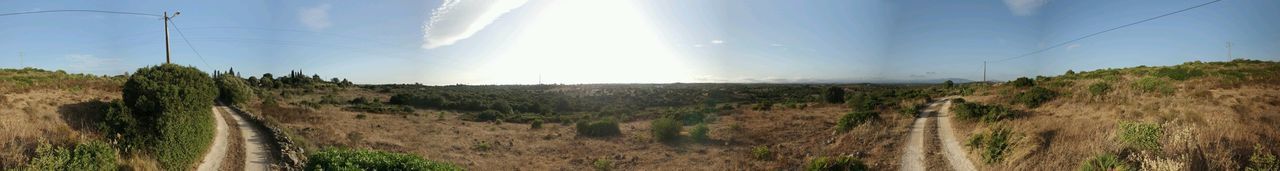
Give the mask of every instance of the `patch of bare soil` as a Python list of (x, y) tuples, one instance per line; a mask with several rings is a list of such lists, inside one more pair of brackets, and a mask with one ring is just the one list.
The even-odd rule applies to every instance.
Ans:
[[(789, 109), (767, 111), (753, 111), (737, 110), (719, 116), (711, 124), (710, 142), (703, 144), (688, 142), (673, 144), (655, 142), (650, 133), (649, 120), (628, 121), (621, 123), (622, 136), (609, 138), (595, 138), (577, 137), (571, 124), (547, 123), (540, 129), (533, 129), (527, 124), (472, 122), (459, 120), (457, 112), (419, 111), (413, 115), (364, 114), (363, 119), (357, 117), (358, 113), (343, 111), (333, 107), (324, 107), (318, 110), (280, 109), (263, 110), (265, 115), (281, 122), (291, 132), (302, 137), (313, 147), (348, 147), (410, 153), (432, 160), (449, 162), (474, 170), (592, 170), (596, 161), (608, 161), (611, 168), (625, 170), (774, 170), (799, 168), (810, 158), (821, 156), (859, 156), (872, 168), (896, 170), (902, 136), (906, 131), (912, 117), (881, 114), (882, 120), (868, 123), (845, 133), (835, 133), (833, 128), (838, 117), (847, 112), (847, 108), (831, 105), (819, 105), (805, 110)], [(761, 160), (752, 157), (751, 149), (758, 146), (768, 147), (773, 154), (772, 159)], [(684, 135), (693, 127), (687, 126)]]

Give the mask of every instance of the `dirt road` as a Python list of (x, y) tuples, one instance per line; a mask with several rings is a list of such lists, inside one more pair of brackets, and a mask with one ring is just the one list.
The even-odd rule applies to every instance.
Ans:
[[(952, 170), (965, 171), (969, 171), (976, 170), (966, 156), (967, 153), (960, 146), (954, 135), (954, 129), (951, 124), (951, 115), (949, 110), (950, 102), (947, 97), (927, 104), (923, 110), (919, 112), (911, 127), (904, 147), (900, 165), (902, 170), (914, 171), (927, 170), (928, 162), (926, 155), (926, 144), (935, 143), (940, 143), (942, 147), (944, 156)], [(937, 120), (937, 129), (935, 130), (929, 130), (929, 120)], [(928, 136), (937, 136), (938, 141), (932, 141), (926, 142)], [(937, 134), (929, 135), (930, 131), (934, 132)]]
[(245, 118), (243, 113), (238, 113), (226, 106), (218, 106), (218, 108), (231, 116), (240, 127), (241, 135), (244, 146), (244, 170), (256, 171), (257, 170), (271, 170), (270, 167), (273, 161), (270, 151), (270, 145), (271, 141), (268, 134), (257, 128)]
[(214, 139), (208, 152), (206, 153), (197, 169), (198, 170), (217, 170), (225, 157), (228, 150), (228, 127), (225, 120), (220, 116), (224, 115), (219, 106), (216, 106), (211, 109), (215, 119), (215, 130)]

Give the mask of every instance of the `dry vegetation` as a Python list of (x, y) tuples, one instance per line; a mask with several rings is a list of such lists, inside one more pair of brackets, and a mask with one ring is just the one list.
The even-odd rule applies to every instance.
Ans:
[(34, 155), (36, 147), (42, 144), (75, 144), (100, 139), (101, 135), (96, 134), (95, 128), (97, 115), (102, 113), (101, 108), (110, 100), (120, 98), (120, 86), (123, 82), (122, 78), (111, 78), (88, 75), (70, 74), (60, 71), (51, 72), (35, 69), (0, 69), (0, 143), (0, 168), (15, 168), (28, 163)]
[[(1000, 123), (1014, 130), (1012, 140), (1013, 148), (1004, 161), (984, 165), (985, 170), (1038, 170), (1059, 168), (1077, 168), (1087, 160), (1107, 153), (1118, 154), (1123, 163), (1133, 168), (1154, 169), (1232, 170), (1243, 169), (1259, 162), (1250, 161), (1251, 155), (1276, 154), (1276, 148), (1254, 150), (1255, 146), (1276, 147), (1280, 141), (1280, 89), (1280, 63), (1241, 60), (1230, 62), (1192, 62), (1172, 67), (1144, 67), (1104, 70), (1035, 79), (1037, 86), (1050, 89), (1061, 95), (1035, 108), (1012, 104), (1014, 94), (1025, 90), (1007, 85), (987, 86), (975, 85), (978, 93), (963, 97), (967, 100), (993, 104), (1002, 104), (1026, 111), (1022, 116)], [(1154, 126), (1153, 130), (1133, 135), (1120, 128), (1121, 123), (1140, 123)], [(962, 139), (985, 130), (995, 124), (963, 123), (960, 130), (972, 130), (960, 134)], [(1152, 149), (1134, 147), (1130, 141), (1137, 135), (1150, 136), (1156, 147)], [(970, 159), (982, 158), (974, 149)]]

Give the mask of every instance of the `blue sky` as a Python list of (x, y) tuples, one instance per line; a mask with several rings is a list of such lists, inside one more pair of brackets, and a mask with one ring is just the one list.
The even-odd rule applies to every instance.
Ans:
[[(490, 84), (571, 83), (760, 82), (879, 82), (952, 78), (982, 80), (982, 61), (1013, 57), (1102, 30), (1204, 3), (1209, 0), (1121, 1), (1093, 0), (887, 1), (857, 0), (791, 1), (747, 0), (663, 0), (641, 1), (580, 0), (379, 1), (375, 3), (351, 1), (228, 1), (9, 1), (0, 6), (0, 13), (69, 9), (87, 9), (149, 13), (179, 10), (184, 14), (174, 19), (187, 40), (171, 29), (173, 62), (212, 71), (233, 67), (242, 74), (283, 73), (298, 69), (326, 77), (343, 77), (359, 83)], [(1171, 65), (1194, 60), (1213, 61), (1226, 60), (1226, 42), (1233, 42), (1233, 56), (1267, 60), (1280, 60), (1280, 0), (1225, 0), (1218, 3), (1088, 38), (1032, 56), (989, 64), (988, 78), (1006, 80), (1021, 76), (1056, 75), (1070, 68), (1076, 71), (1144, 65)], [(155, 17), (91, 13), (48, 13), (0, 17), (0, 67), (11, 68), (25, 66), (98, 74), (118, 74), (163, 62), (163, 23)], [(199, 51), (199, 58), (186, 42)]]

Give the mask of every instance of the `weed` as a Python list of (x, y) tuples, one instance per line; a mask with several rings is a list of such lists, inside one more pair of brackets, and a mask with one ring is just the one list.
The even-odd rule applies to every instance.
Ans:
[(1026, 77), (1020, 77), (1010, 82), (1009, 84), (1016, 87), (1030, 87), (1035, 85), (1035, 82), (1032, 80)]
[(1280, 170), (1280, 162), (1275, 155), (1271, 154), (1266, 150), (1263, 149), (1261, 145), (1255, 145), (1255, 149), (1249, 160), (1249, 166), (1244, 170), (1253, 171), (1260, 171), (1269, 170), (1273, 171), (1276, 170)]
[(870, 169), (859, 159), (854, 157), (844, 156), (832, 158), (824, 157), (818, 157), (809, 161), (805, 168), (806, 171), (864, 171)]
[(751, 153), (754, 158), (762, 160), (768, 160), (772, 159), (772, 153), (768, 147), (766, 146), (757, 146), (752, 148), (752, 152)]
[(71, 148), (55, 147), (49, 144), (41, 144), (36, 150), (36, 155), (28, 164), (26, 169), (31, 170), (74, 170), (97, 171), (117, 170), (117, 165), (116, 161), (118, 157), (116, 150), (106, 143), (93, 141), (88, 143), (75, 145)]
[(971, 148), (978, 149), (982, 157), (983, 162), (990, 164), (1001, 161), (1006, 154), (1010, 151), (1011, 144), (1010, 146), (1012, 132), (1009, 128), (1001, 126), (997, 126), (984, 133), (979, 133), (971, 137), (968, 141), (966, 145)]
[(1134, 83), (1134, 87), (1143, 92), (1148, 93), (1159, 93), (1168, 95), (1174, 93), (1174, 88), (1166, 81), (1162, 79), (1156, 77), (1152, 77), (1148, 76), (1149, 77), (1144, 77), (1138, 80)]
[(1198, 69), (1191, 68), (1187, 67), (1176, 66), (1174, 67), (1169, 67), (1157, 69), (1152, 75), (1158, 77), (1166, 77), (1177, 81), (1181, 81), (1200, 76), (1204, 75), (1204, 72)]
[(1005, 107), (997, 105), (984, 105), (976, 103), (960, 102), (954, 104), (951, 109), (957, 118), (964, 120), (968, 120), (972, 121), (976, 120), (989, 123), (1015, 117), (1015, 112)]
[(1154, 123), (1126, 122), (1121, 122), (1119, 125), (1118, 139), (1127, 146), (1135, 149), (1156, 151), (1160, 150), (1161, 146), (1159, 140), (1163, 133), (1161, 125)]
[(608, 171), (612, 169), (613, 162), (609, 160), (604, 158), (600, 158), (593, 161), (593, 166), (596, 170), (601, 171)]
[(870, 120), (878, 119), (878, 115), (876, 112), (862, 111), (856, 111), (847, 113), (840, 118), (837, 122), (837, 126), (836, 127), (839, 132), (845, 132), (851, 130), (852, 128), (862, 124)]
[(451, 171), (464, 170), (461, 168), (451, 164), (427, 160), (420, 157), (408, 154), (367, 150), (334, 149), (325, 149), (310, 155), (305, 165), (305, 170), (446, 170)]
[(472, 149), (479, 151), (487, 151), (492, 148), (491, 144), (487, 142), (483, 141), (481, 141), (474, 144), (473, 145)]
[(542, 128), (543, 121), (540, 119), (536, 119), (530, 123), (531, 129), (538, 129)]
[(359, 113), (361, 114), (358, 114), (354, 117), (357, 119), (366, 119), (367, 117), (367, 115), (363, 113)]
[(1083, 171), (1131, 171), (1136, 169), (1132, 166), (1120, 159), (1117, 155), (1109, 153), (1105, 153), (1094, 157), (1086, 161), (1081, 164), (1078, 170)]
[(704, 123), (696, 125), (690, 132), (690, 135), (691, 139), (697, 142), (705, 142), (710, 139), (709, 138), (709, 132), (710, 130), (705, 123)]
[(678, 139), (682, 128), (675, 120), (668, 118), (662, 118), (651, 121), (651, 129), (653, 137), (658, 140), (666, 142), (672, 142)]

